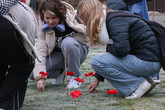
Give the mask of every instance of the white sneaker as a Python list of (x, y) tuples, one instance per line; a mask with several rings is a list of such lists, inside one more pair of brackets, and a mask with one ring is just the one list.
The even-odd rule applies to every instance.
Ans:
[(61, 73), (58, 77), (54, 78), (54, 80), (52, 82), (53, 85), (59, 85), (63, 83), (65, 78), (65, 74), (63, 73)]
[(132, 94), (129, 96), (124, 98), (128, 99), (132, 99), (139, 98), (145, 94), (151, 87), (151, 85), (146, 79)]
[(159, 75), (156, 76), (152, 78), (153, 80), (156, 84), (160, 84), (161, 82), (159, 78)]
[(156, 87), (157, 84), (155, 83), (151, 77), (146, 77), (146, 79), (151, 85), (150, 89), (144, 94), (148, 94), (152, 89)]
[(81, 86), (81, 82), (76, 81), (75, 78), (77, 77), (72, 76), (70, 81), (69, 82), (68, 86), (66, 87), (70, 89), (76, 88), (79, 88)]

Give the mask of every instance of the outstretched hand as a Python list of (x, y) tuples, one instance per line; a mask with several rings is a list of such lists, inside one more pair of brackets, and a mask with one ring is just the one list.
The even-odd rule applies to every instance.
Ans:
[(100, 82), (97, 78), (93, 83), (88, 86), (88, 91), (91, 93), (95, 93), (99, 91), (95, 89), (97, 88), (96, 87), (99, 85), (99, 81)]
[(39, 89), (42, 93), (44, 91), (45, 87), (45, 79), (40, 79), (37, 81), (37, 85), (38, 91)]

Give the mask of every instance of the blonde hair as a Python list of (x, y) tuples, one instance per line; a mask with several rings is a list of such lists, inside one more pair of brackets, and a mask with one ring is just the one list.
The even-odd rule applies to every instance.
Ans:
[(86, 26), (86, 33), (88, 37), (89, 37), (92, 44), (95, 44), (100, 42), (99, 37), (99, 33), (101, 30), (99, 23), (100, 22), (100, 18), (103, 17), (104, 19), (103, 21), (105, 21), (105, 14), (104, 16), (103, 10), (103, 6), (101, 2), (97, 0), (82, 0), (79, 5), (77, 9), (77, 14), (78, 16), (83, 22)]

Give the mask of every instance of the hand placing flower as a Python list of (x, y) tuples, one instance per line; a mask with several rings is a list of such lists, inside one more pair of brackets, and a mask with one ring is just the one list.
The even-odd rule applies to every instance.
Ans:
[(45, 88), (45, 79), (42, 78), (37, 81), (37, 85), (38, 91), (39, 89), (42, 93), (43, 92)]
[(91, 93), (95, 93), (99, 90), (96, 90), (96, 89), (100, 82), (97, 78), (93, 83), (88, 86), (88, 91)]

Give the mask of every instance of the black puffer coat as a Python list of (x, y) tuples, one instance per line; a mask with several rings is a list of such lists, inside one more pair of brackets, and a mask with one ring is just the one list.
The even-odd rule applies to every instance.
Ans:
[[(117, 18), (113, 18), (107, 25), (108, 30), (110, 33), (110, 35), (113, 40), (113, 45), (107, 45), (107, 51), (114, 55), (115, 56), (120, 57), (124, 57), (129, 54), (132, 54), (139, 58), (143, 60), (149, 61), (156, 62), (160, 61), (160, 48), (156, 37), (155, 36), (155, 35), (151, 28), (142, 20), (138, 18), (130, 17), (115, 17)], [(127, 8), (126, 4), (120, 0), (108, 0), (107, 4), (108, 8), (121, 10), (125, 11)], [(107, 18), (111, 13), (115, 13), (113, 12), (109, 12), (107, 15)]]

